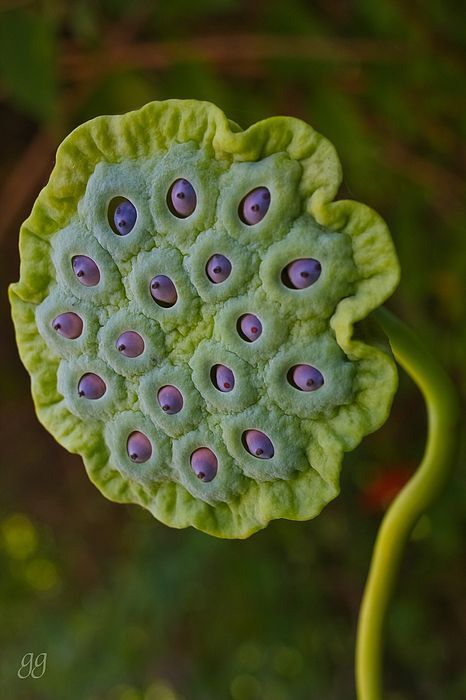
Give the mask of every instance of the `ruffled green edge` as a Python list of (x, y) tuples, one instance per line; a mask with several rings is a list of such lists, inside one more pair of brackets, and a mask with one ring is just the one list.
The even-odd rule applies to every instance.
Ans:
[[(333, 145), (304, 122), (292, 117), (274, 117), (263, 120), (242, 131), (213, 104), (194, 100), (168, 100), (149, 103), (139, 110), (122, 115), (98, 117), (76, 128), (58, 147), (55, 166), (48, 183), (38, 196), (31, 214), (21, 227), (19, 247), (21, 256), (20, 282), (10, 285), (9, 294), (20, 356), (31, 377), (31, 391), (39, 420), (68, 451), (82, 454), (89, 477), (108, 499), (119, 502), (136, 502), (149, 509), (157, 519), (173, 527), (193, 526), (212, 535), (229, 538), (245, 538), (277, 518), (304, 520), (314, 517), (339, 491), (339, 468), (343, 452), (354, 448), (364, 436), (380, 427), (386, 420), (397, 385), (396, 367), (388, 353), (353, 337), (353, 325), (379, 306), (395, 289), (399, 280), (399, 265), (387, 226), (378, 214), (365, 205), (351, 201), (332, 201), (341, 181), (341, 167)], [(338, 304), (330, 323), (338, 343), (351, 360), (357, 361), (356, 398), (352, 404), (341, 407), (332, 418), (312, 423), (312, 440), (307, 451), (312, 464), (327, 481), (316, 497), (312, 488), (311, 470), (298, 474), (291, 480), (252, 484), (246, 493), (230, 504), (219, 504), (214, 507), (195, 499), (179, 484), (165, 483), (151, 490), (124, 481), (120, 473), (109, 464), (109, 453), (98, 426), (91, 433), (88, 426), (83, 430), (82, 421), (69, 412), (57, 388), (58, 358), (54, 357), (38, 332), (35, 320), (35, 307), (43, 300), (54, 277), (49, 247), (52, 236), (70, 223), (91, 174), (99, 161), (117, 162), (126, 159), (147, 157), (156, 151), (165, 150), (173, 143), (194, 140), (212, 156), (229, 162), (258, 160), (284, 150), (303, 167), (300, 192), (307, 202), (307, 210), (322, 226), (349, 234), (352, 240), (354, 261), (360, 276), (355, 293)]]

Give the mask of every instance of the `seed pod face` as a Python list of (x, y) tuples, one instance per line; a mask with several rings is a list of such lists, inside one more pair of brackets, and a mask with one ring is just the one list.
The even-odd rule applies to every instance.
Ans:
[[(340, 166), (331, 144), (300, 120), (279, 116), (242, 130), (232, 126), (220, 109), (207, 102), (167, 100), (128, 114), (91, 120), (68, 135), (57, 154), (55, 170), (21, 232), (21, 279), (9, 289), (20, 356), (32, 377), (41, 420), (60, 443), (83, 456), (91, 478), (110, 499), (138, 502), (167, 524), (190, 525), (222, 537), (245, 537), (279, 516), (299, 520), (314, 517), (336, 494), (342, 455), (386, 420), (396, 386), (396, 372), (392, 358), (365, 318), (393, 292), (399, 277), (397, 258), (385, 224), (372, 210), (355, 202), (331, 202), (339, 186)], [(353, 340), (353, 324), (358, 320), (358, 341)]]

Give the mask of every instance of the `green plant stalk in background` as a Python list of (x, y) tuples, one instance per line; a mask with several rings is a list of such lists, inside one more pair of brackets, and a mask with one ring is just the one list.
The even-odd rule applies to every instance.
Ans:
[(373, 313), (380, 326), (387, 335), (397, 360), (419, 387), (426, 401), (428, 420), (428, 438), (424, 457), (418, 470), (392, 504), (384, 518), (376, 542), (359, 618), (356, 653), (356, 671), (357, 693), (359, 700), (379, 700), (382, 696), (382, 630), (385, 615), (405, 544), (416, 523), (438, 494), (445, 481), (456, 450), (458, 433), (456, 426), (458, 415), (458, 404), (455, 390), (451, 381), (442, 368), (410, 329), (385, 308), (381, 307)]

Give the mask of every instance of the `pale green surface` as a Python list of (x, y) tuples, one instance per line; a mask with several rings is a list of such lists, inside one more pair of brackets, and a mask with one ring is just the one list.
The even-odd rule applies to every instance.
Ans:
[[(353, 449), (363, 436), (379, 427), (386, 419), (397, 383), (395, 366), (387, 351), (353, 338), (353, 325), (388, 298), (399, 280), (398, 262), (386, 225), (374, 211), (356, 202), (333, 201), (341, 179), (340, 165), (332, 145), (302, 121), (289, 117), (274, 117), (233, 133), (226, 116), (210, 102), (170, 100), (150, 103), (138, 111), (119, 116), (99, 117), (77, 128), (59, 147), (54, 171), (21, 230), (21, 280), (9, 289), (21, 358), (32, 376), (32, 392), (39, 419), (65, 448), (82, 454), (90, 478), (109, 499), (141, 503), (162, 521), (175, 527), (193, 526), (221, 537), (246, 537), (275, 518), (305, 519), (315, 516), (338, 492), (338, 479), (343, 451)], [(202, 340), (211, 337), (254, 367), (261, 402), (233, 415), (217, 410), (200, 424), (199, 439), (210, 438), (220, 452), (229, 449), (218, 477), (210, 485), (194, 480), (185, 462), (170, 454), (170, 438), (164, 438), (160, 464), (152, 464), (153, 482), (144, 471), (139, 481), (115, 436), (106, 444), (103, 422), (74, 416), (57, 388), (57, 371), (61, 354), (74, 354), (52, 340), (46, 326), (50, 316), (43, 312), (42, 334), (36, 326), (36, 305), (56, 291), (57, 274), (51, 258), (51, 247), (58, 233), (69, 226), (88, 226), (85, 242), (92, 235), (115, 259), (123, 284), (114, 286), (115, 266), (102, 251), (99, 262), (112, 290), (107, 308), (85, 310), (85, 321), (103, 328), (83, 340), (116, 372), (127, 377), (128, 400), (120, 409), (142, 410), (138, 380), (164, 360), (185, 366)], [(230, 287), (231, 297), (205, 299), (205, 292), (177, 326), (175, 311), (163, 330), (147, 312), (148, 290), (138, 285), (135, 270), (144, 265), (145, 256), (175, 245), (184, 257), (171, 252), (172, 265), (179, 261), (180, 289), (196, 289), (196, 277), (189, 278), (204, 232), (220, 230), (219, 242), (228, 235), (237, 240), (247, 274)], [(329, 327), (343, 353), (325, 356), (326, 396), (321, 413), (302, 419), (289, 405), (277, 406), (276, 384), (266, 381), (268, 365), (283, 343), (314, 341)], [(291, 291), (284, 288), (283, 304), (277, 296), (270, 273), (280, 251), (294, 255), (307, 230), (324, 262), (321, 278), (298, 298), (293, 312)], [(177, 176), (190, 178), (198, 193), (198, 210), (186, 220), (171, 215), (165, 201), (167, 187)], [(238, 199), (257, 184), (268, 186), (272, 194), (270, 209), (263, 222), (247, 228), (236, 215)], [(238, 437), (238, 426), (247, 419), (266, 429), (277, 450), (273, 460), (257, 460), (244, 451)], [(127, 237), (115, 237), (105, 217), (109, 201), (120, 194), (132, 199), (138, 211), (136, 226)], [(253, 345), (240, 340), (230, 322), (241, 307), (263, 316), (264, 335)], [(147, 340), (143, 356), (127, 362), (114, 348), (115, 333), (128, 328), (128, 318)], [(83, 304), (67, 291), (60, 303)], [(163, 433), (146, 415), (155, 435)], [(333, 405), (330, 389), (335, 378)], [(291, 228), (289, 251), (286, 237)], [(170, 481), (171, 475), (184, 485)]]

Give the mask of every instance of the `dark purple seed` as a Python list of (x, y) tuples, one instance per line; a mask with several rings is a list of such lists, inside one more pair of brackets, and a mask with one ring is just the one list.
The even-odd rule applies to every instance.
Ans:
[(144, 463), (152, 456), (152, 446), (150, 440), (142, 432), (134, 431), (129, 436), (127, 442), (127, 452), (131, 460), (136, 463)]
[(78, 386), (78, 396), (92, 400), (101, 398), (106, 393), (106, 385), (101, 377), (93, 373), (86, 373), (80, 378)]
[(137, 217), (137, 212), (135, 206), (127, 199), (123, 197), (117, 197), (110, 202), (109, 209), (109, 222), (113, 231), (119, 235), (124, 236), (129, 234), (134, 227)]
[(229, 260), (224, 256), (220, 254), (213, 254), (208, 261), (206, 268), (207, 277), (215, 284), (221, 283), (227, 279), (231, 272), (232, 266)]
[(249, 313), (241, 316), (238, 321), (237, 328), (239, 333), (243, 339), (249, 342), (253, 342), (259, 338), (262, 332), (262, 325), (259, 319), (254, 315)]
[(313, 391), (320, 388), (324, 382), (323, 376), (319, 370), (307, 364), (300, 364), (291, 368), (290, 373), (291, 383), (295, 385), (295, 387), (302, 391), (308, 392), (309, 391)]
[(164, 412), (171, 415), (179, 412), (183, 406), (183, 397), (180, 391), (175, 386), (169, 385), (165, 385), (158, 390), (157, 399), (159, 404)]
[(52, 322), (52, 326), (62, 337), (69, 339), (76, 339), (81, 335), (83, 328), (83, 321), (75, 312), (67, 312), (57, 316)]
[(167, 307), (173, 306), (176, 302), (178, 297), (175, 285), (170, 278), (164, 275), (158, 275), (151, 280), (150, 285), (150, 292), (153, 298), (160, 306)]
[(271, 459), (274, 455), (274, 448), (271, 441), (267, 435), (260, 431), (252, 429), (253, 430), (248, 430), (243, 433), (243, 437), (246, 444), (247, 449), (250, 454), (261, 459)]
[(140, 334), (134, 331), (127, 331), (121, 334), (116, 342), (116, 347), (121, 354), (127, 357), (132, 358), (139, 356), (143, 353), (145, 346), (144, 341)]
[(225, 366), (226, 365), (218, 364), (212, 367), (211, 376), (212, 381), (214, 385), (219, 391), (224, 392), (230, 392), (234, 388), (235, 382), (235, 378), (232, 370)]
[(191, 455), (191, 467), (198, 478), (204, 482), (211, 482), (215, 477), (218, 470), (218, 461), (214, 453), (209, 448), (203, 447), (194, 451)]
[(248, 225), (255, 225), (263, 219), (269, 208), (271, 199), (269, 190), (265, 187), (259, 187), (254, 189), (244, 197), (239, 206), (238, 212), (242, 221)]
[(282, 280), (287, 287), (297, 289), (303, 289), (308, 287), (315, 283), (319, 277), (322, 269), (319, 261), (312, 258), (306, 258), (302, 259), (298, 259), (288, 264), (282, 274)]
[(72, 264), (73, 270), (80, 283), (85, 286), (88, 287), (96, 286), (100, 280), (100, 272), (96, 263), (90, 257), (82, 255), (72, 257)]
[(196, 208), (197, 202), (197, 197), (194, 188), (188, 180), (184, 179), (177, 179), (172, 185), (168, 193), (167, 202), (172, 213), (179, 218), (185, 218), (191, 215)]

